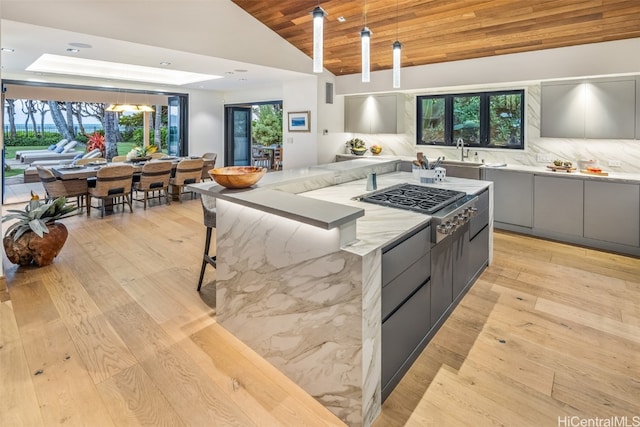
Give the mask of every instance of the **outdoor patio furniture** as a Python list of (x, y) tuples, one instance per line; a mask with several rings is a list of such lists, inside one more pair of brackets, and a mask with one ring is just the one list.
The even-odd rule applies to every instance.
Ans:
[(73, 149), (79, 143), (76, 141), (71, 141), (64, 146), (63, 150), (59, 153), (55, 151), (51, 151), (38, 153), (31, 153), (27, 152), (21, 155), (21, 162), (26, 164), (30, 164), (35, 161), (42, 160), (56, 160), (73, 159), (79, 153)]
[(61, 139), (58, 143), (50, 145), (47, 149), (27, 150), (22, 150), (16, 151), (16, 160), (21, 160), (21, 156), (26, 153), (34, 154), (37, 153), (48, 153), (55, 152), (58, 148), (63, 147), (68, 143), (68, 139)]

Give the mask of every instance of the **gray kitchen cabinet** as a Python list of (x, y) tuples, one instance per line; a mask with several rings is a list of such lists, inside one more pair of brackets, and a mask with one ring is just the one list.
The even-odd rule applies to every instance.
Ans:
[(404, 130), (404, 95), (400, 94), (378, 94), (380, 95), (357, 96), (347, 96), (344, 101), (345, 109), (345, 132), (372, 134), (383, 133), (402, 133)]
[(433, 325), (437, 323), (452, 303), (453, 299), (453, 238), (446, 238), (432, 248), (431, 255), (431, 298), (430, 302), (431, 312), (431, 324)]
[(622, 78), (593, 79), (588, 81), (558, 82), (543, 83), (541, 90), (541, 137), (579, 138), (622, 139), (635, 139), (636, 117), (636, 79), (632, 77)]
[(543, 84), (541, 89), (540, 136), (545, 137), (572, 138), (584, 138), (585, 111), (586, 105), (583, 101), (584, 97), (585, 87), (583, 83), (555, 83)]
[(495, 168), (486, 168), (485, 173), (485, 180), (494, 182), (494, 221), (497, 222), (531, 228), (533, 224), (533, 173), (516, 172)]
[(609, 242), (638, 247), (640, 243), (640, 184), (614, 183), (599, 181), (585, 181), (584, 186), (584, 237)]
[(583, 180), (577, 179), (535, 175), (534, 180), (534, 229), (541, 231), (583, 237), (583, 210), (584, 206), (583, 189)]
[(636, 84), (635, 80), (606, 81), (585, 83), (587, 106), (585, 113), (585, 137), (601, 139), (635, 139), (635, 114)]
[(409, 368), (421, 350), (420, 346), (426, 345), (426, 337), (431, 327), (430, 312), (430, 271), (431, 229), (429, 225), (393, 241), (382, 249), (382, 263), (381, 267), (382, 285), (381, 303), (382, 309), (381, 351), (382, 359), (382, 394), (385, 399)]

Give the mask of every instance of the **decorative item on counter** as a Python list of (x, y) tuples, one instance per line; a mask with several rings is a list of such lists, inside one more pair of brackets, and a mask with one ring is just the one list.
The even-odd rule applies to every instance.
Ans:
[(357, 155), (362, 156), (367, 150), (367, 148), (364, 141), (358, 138), (353, 138), (349, 140), (346, 143), (350, 148), (351, 153)]
[(436, 167), (434, 168), (435, 174), (434, 182), (439, 183), (439, 182), (443, 182), (446, 176), (446, 169), (442, 167)]
[(581, 169), (580, 172), (584, 174), (596, 175), (601, 176), (609, 176), (608, 172), (604, 172), (600, 167), (594, 166), (588, 166), (584, 169)]
[(553, 161), (553, 165), (548, 165), (547, 168), (548, 168), (555, 172), (558, 171), (565, 171), (569, 173), (570, 173), (576, 170), (577, 169), (573, 166), (572, 162), (560, 160), (561, 159), (557, 159)]
[(208, 173), (215, 182), (224, 187), (232, 189), (236, 189), (247, 188), (258, 182), (267, 172), (266, 168), (255, 167), (251, 166), (228, 166), (209, 170)]
[(381, 153), (382, 149), (382, 147), (378, 145), (374, 144), (369, 149), (373, 155), (378, 155)]
[(581, 159), (577, 161), (578, 167), (581, 170), (585, 170), (589, 167), (598, 167), (598, 162), (595, 160), (591, 159), (587, 160)]

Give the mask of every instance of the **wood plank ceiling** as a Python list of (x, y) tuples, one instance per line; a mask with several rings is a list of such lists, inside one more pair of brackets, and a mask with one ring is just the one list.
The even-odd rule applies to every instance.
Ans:
[[(584, 44), (640, 37), (640, 0), (549, 0), (365, 0), (357, 1), (335, 0), (285, 0), (275, 1), (231, 0), (236, 4), (312, 58), (312, 18), (310, 12), (319, 4), (327, 13), (324, 26), (324, 67), (336, 75), (360, 73), (360, 31), (366, 23), (372, 32), (371, 45), (371, 71), (392, 68), (392, 44), (396, 39), (403, 43), (402, 66), (405, 67)], [(342, 23), (337, 20), (342, 16), (347, 20)]]

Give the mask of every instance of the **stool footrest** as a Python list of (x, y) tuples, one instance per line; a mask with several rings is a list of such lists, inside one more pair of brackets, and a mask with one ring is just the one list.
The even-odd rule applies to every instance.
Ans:
[(212, 256), (206, 255), (204, 255), (204, 260), (215, 268), (216, 266), (216, 256), (210, 257)]

